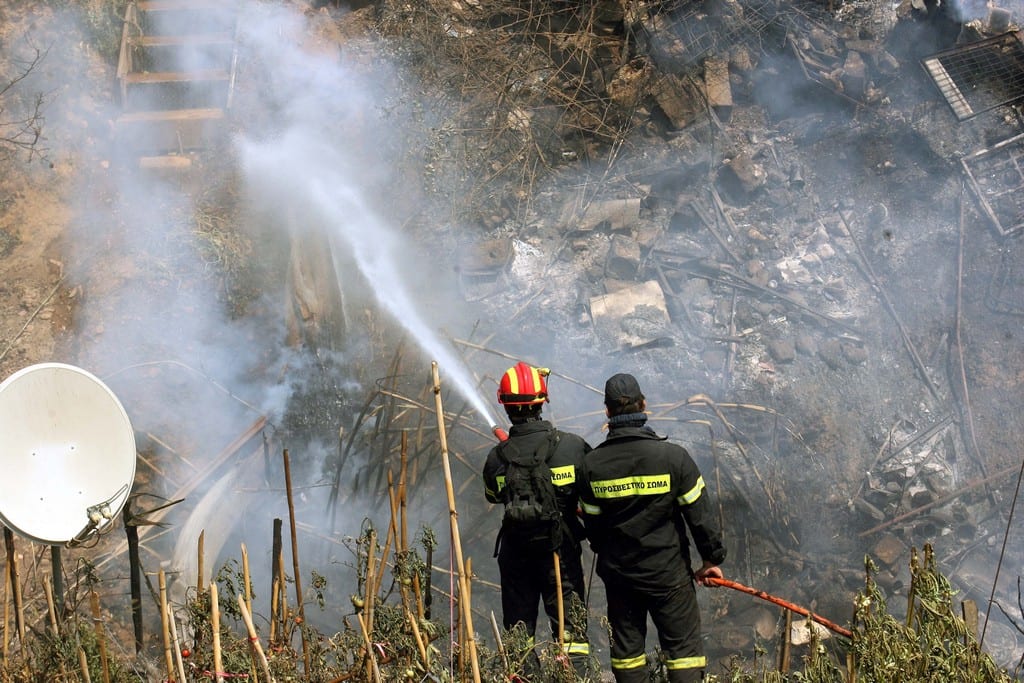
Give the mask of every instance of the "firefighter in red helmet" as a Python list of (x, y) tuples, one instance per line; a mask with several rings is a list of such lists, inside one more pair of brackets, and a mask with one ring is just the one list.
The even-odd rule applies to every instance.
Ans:
[(540, 681), (537, 655), (534, 649), (539, 600), (550, 620), (553, 640), (558, 641), (580, 679), (592, 681), (581, 554), (584, 531), (577, 513), (578, 495), (575, 476), (584, 455), (592, 449), (583, 438), (557, 429), (540, 415), (548, 397), (546, 378), (550, 371), (520, 362), (507, 370), (500, 380), (497, 396), (512, 425), (507, 439), (490, 450), (482, 473), (487, 501), (504, 506), (504, 516), (494, 550), (500, 571), (503, 625), (506, 630), (522, 623), (529, 638), (528, 652), (522, 653), (526, 680)]

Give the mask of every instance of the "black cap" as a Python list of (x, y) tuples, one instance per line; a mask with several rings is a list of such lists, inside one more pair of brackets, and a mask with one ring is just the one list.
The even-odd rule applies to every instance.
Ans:
[(611, 377), (606, 381), (604, 403), (610, 407), (628, 405), (632, 403), (638, 403), (645, 398), (635, 377), (631, 374), (619, 373)]

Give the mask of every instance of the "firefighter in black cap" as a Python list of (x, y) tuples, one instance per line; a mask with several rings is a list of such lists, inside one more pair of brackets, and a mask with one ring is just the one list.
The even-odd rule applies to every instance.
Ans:
[[(611, 667), (617, 683), (645, 683), (650, 680), (645, 651), (648, 614), (656, 628), (670, 683), (692, 683), (702, 680), (706, 661), (702, 647), (700, 618), (694, 583), (723, 575), (718, 567), (727, 555), (701, 473), (685, 448), (668, 442), (646, 425), (645, 398), (636, 379), (630, 374), (616, 374), (606, 381), (604, 398), (609, 428), (607, 438), (587, 455), (580, 470), (580, 495), (588, 537), (597, 555), (597, 572), (605, 584), (611, 633)], [(695, 571), (691, 566), (687, 529), (703, 562)]]
[(546, 378), (550, 371), (519, 362), (504, 373), (498, 387), (498, 401), (503, 405), (512, 424), (507, 438), (489, 451), (482, 476), (487, 501), (504, 505), (504, 517), (495, 548), (500, 573), (503, 625), (507, 630), (522, 622), (529, 640), (524, 655), (524, 672), (528, 679), (539, 683), (539, 660), (533, 648), (540, 600), (550, 621), (552, 633), (580, 679), (590, 681), (590, 649), (588, 640), (581, 553), (584, 530), (577, 513), (579, 494), (576, 483), (579, 464), (592, 447), (581, 437), (557, 429), (540, 414), (548, 398)]

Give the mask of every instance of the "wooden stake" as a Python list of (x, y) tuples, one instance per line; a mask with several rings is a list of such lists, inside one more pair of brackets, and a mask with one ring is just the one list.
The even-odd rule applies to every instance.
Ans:
[(158, 579), (161, 619), (161, 629), (163, 642), (165, 665), (167, 673), (168, 681), (173, 681), (176, 675), (171, 648), (171, 636), (169, 630), (170, 626), (168, 616), (168, 606), (167, 597), (166, 576), (164, 570), (160, 569), (158, 573)]
[(250, 587), (250, 575), (249, 560), (246, 546), (243, 542), (241, 545), (241, 551), (243, 571), (243, 594), (248, 612), (252, 614), (252, 597)]
[(172, 609), (169, 613), (170, 626), (173, 637), (175, 660), (180, 682), (185, 683), (186, 679), (181, 648), (181, 641), (179, 636), (177, 619)]
[(23, 652), (27, 650), (27, 645), (25, 641), (25, 624), (17, 558), (15, 550), (13, 532), (5, 526), (3, 531), (7, 556), (9, 582), (14, 604), (15, 625)]
[(498, 625), (493, 611), (490, 612), (490, 621), (497, 649), (503, 665), (503, 670), (506, 675), (510, 676), (512, 673), (509, 669), (509, 664), (506, 652), (504, 648), (500, 629)]
[(408, 435), (407, 431), (403, 430), (401, 434), (400, 459), (400, 468), (398, 496), (400, 515), (400, 544), (401, 552), (407, 552), (409, 548), (408, 544), (407, 529), (406, 504), (406, 484), (408, 459), (407, 457)]
[(9, 642), (10, 610), (10, 603), (11, 591), (10, 587), (11, 565), (5, 562), (3, 587), (4, 589), (3, 614), (3, 620), (2, 625), (3, 629), (2, 642), (2, 648), (0, 648), (0, 657), (5, 665), (9, 662)]
[(262, 670), (267, 681), (275, 681), (271, 675), (268, 662), (254, 626), (250, 610), (243, 596), (239, 593), (238, 600), (241, 614), (247, 630), (250, 644), (251, 653), (255, 653), (254, 659), (257, 660)]
[(453, 546), (459, 574), (460, 594), (459, 607), (462, 612), (467, 632), (468, 649), (471, 659), (473, 682), (477, 683), (481, 681), (472, 617), (471, 606), (468, 599), (468, 578), (465, 572), (465, 564), (461, 544), (453, 484), (447, 444), (438, 365), (436, 361), (432, 361), (433, 387), (442, 461), (449, 507), (450, 523)]
[(271, 598), (270, 631), (268, 641), (272, 648), (276, 642), (278, 617), (279, 586), (278, 579), (274, 578), (272, 587)]
[(360, 626), (366, 648), (374, 683), (382, 683), (381, 674), (379, 670), (368, 631), (367, 626), (361, 613), (357, 613), (356, 616)]
[(79, 647), (78, 650), (78, 660), (84, 683), (91, 683), (87, 658), (83, 648)]
[(311, 673), (311, 659), (308, 644), (305, 633), (305, 629), (301, 627), (305, 623), (304, 610), (301, 582), (296, 525), (288, 449), (283, 449), (283, 458), (287, 499), (289, 514), (294, 578), (298, 615), (300, 620), (300, 634), (302, 645), (305, 676), (309, 677)]
[(283, 642), (288, 642), (291, 637), (291, 631), (288, 627), (291, 618), (288, 606), (287, 591), (286, 574), (284, 570), (284, 557), (283, 553), (279, 557), (279, 572), (280, 578), (278, 586), (279, 590), (279, 616), (280, 622), (279, 637)]
[(90, 594), (91, 609), (100, 658), (103, 678), (103, 683), (110, 683), (110, 679), (109, 664), (107, 656), (105, 633), (102, 624), (99, 596), (94, 589)]
[(565, 648), (564, 627), (564, 604), (562, 590), (562, 583), (560, 561), (560, 556), (556, 550), (553, 554), (553, 561), (556, 589), (558, 628), (557, 640), (560, 652), (564, 652)]
[(197, 578), (196, 583), (197, 593), (197, 597), (202, 595), (203, 589), (205, 585), (204, 578), (205, 569), (204, 564), (205, 529), (202, 529), (199, 535), (197, 543)]
[[(48, 610), (48, 615), (52, 634), (56, 642), (59, 642), (60, 634), (53, 595), (51, 583), (44, 577), (42, 582)], [(63, 658), (61, 658), (58, 667), (61, 680), (66, 680), (68, 676)]]
[(63, 566), (61, 552), (61, 547), (58, 545), (50, 545), (50, 552), (53, 593), (58, 621), (62, 621), (65, 615), (64, 589), (63, 580)]
[(223, 683), (224, 679), (220, 637), (220, 618), (217, 587), (215, 582), (211, 582), (209, 586), (211, 605), (212, 649), (213, 647), (214, 669), (214, 680), (218, 683)]
[(781, 643), (778, 669), (780, 673), (787, 674), (789, 670), (791, 657), (791, 645), (790, 634), (792, 626), (792, 619), (793, 612), (787, 609), (783, 609), (785, 620)]
[(282, 522), (281, 518), (274, 518), (273, 525), (271, 565), (271, 581), (272, 585), (271, 600), (270, 634), (269, 641), (272, 647), (276, 642), (277, 629), (279, 618), (279, 597), (278, 593), (282, 579), (281, 575), (282, 535)]

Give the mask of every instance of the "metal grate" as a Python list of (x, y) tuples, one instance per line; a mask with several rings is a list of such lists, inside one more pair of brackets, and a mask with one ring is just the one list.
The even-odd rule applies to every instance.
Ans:
[(649, 10), (657, 9), (644, 25), (656, 57), (679, 68), (684, 68), (698, 63), (709, 54), (726, 52), (735, 45), (746, 44), (758, 50), (764, 33), (780, 16), (778, 0), (744, 0), (724, 5), (721, 13), (708, 13), (704, 2), (697, 0), (668, 0), (650, 3)]
[(984, 212), (1003, 236), (1024, 230), (1024, 133), (998, 143), (991, 148), (980, 150), (962, 158), (961, 163), (968, 178), (969, 184)]
[(994, 312), (1013, 315), (1024, 316), (1024, 262), (1021, 258), (1024, 254), (1020, 249), (1021, 244), (1018, 242), (1002, 247), (1000, 263), (989, 284), (986, 294), (986, 305)]
[(1017, 30), (935, 54), (922, 60), (922, 64), (950, 106), (958, 121), (963, 121), (1000, 106), (1011, 104), (1024, 98), (1024, 46)]

